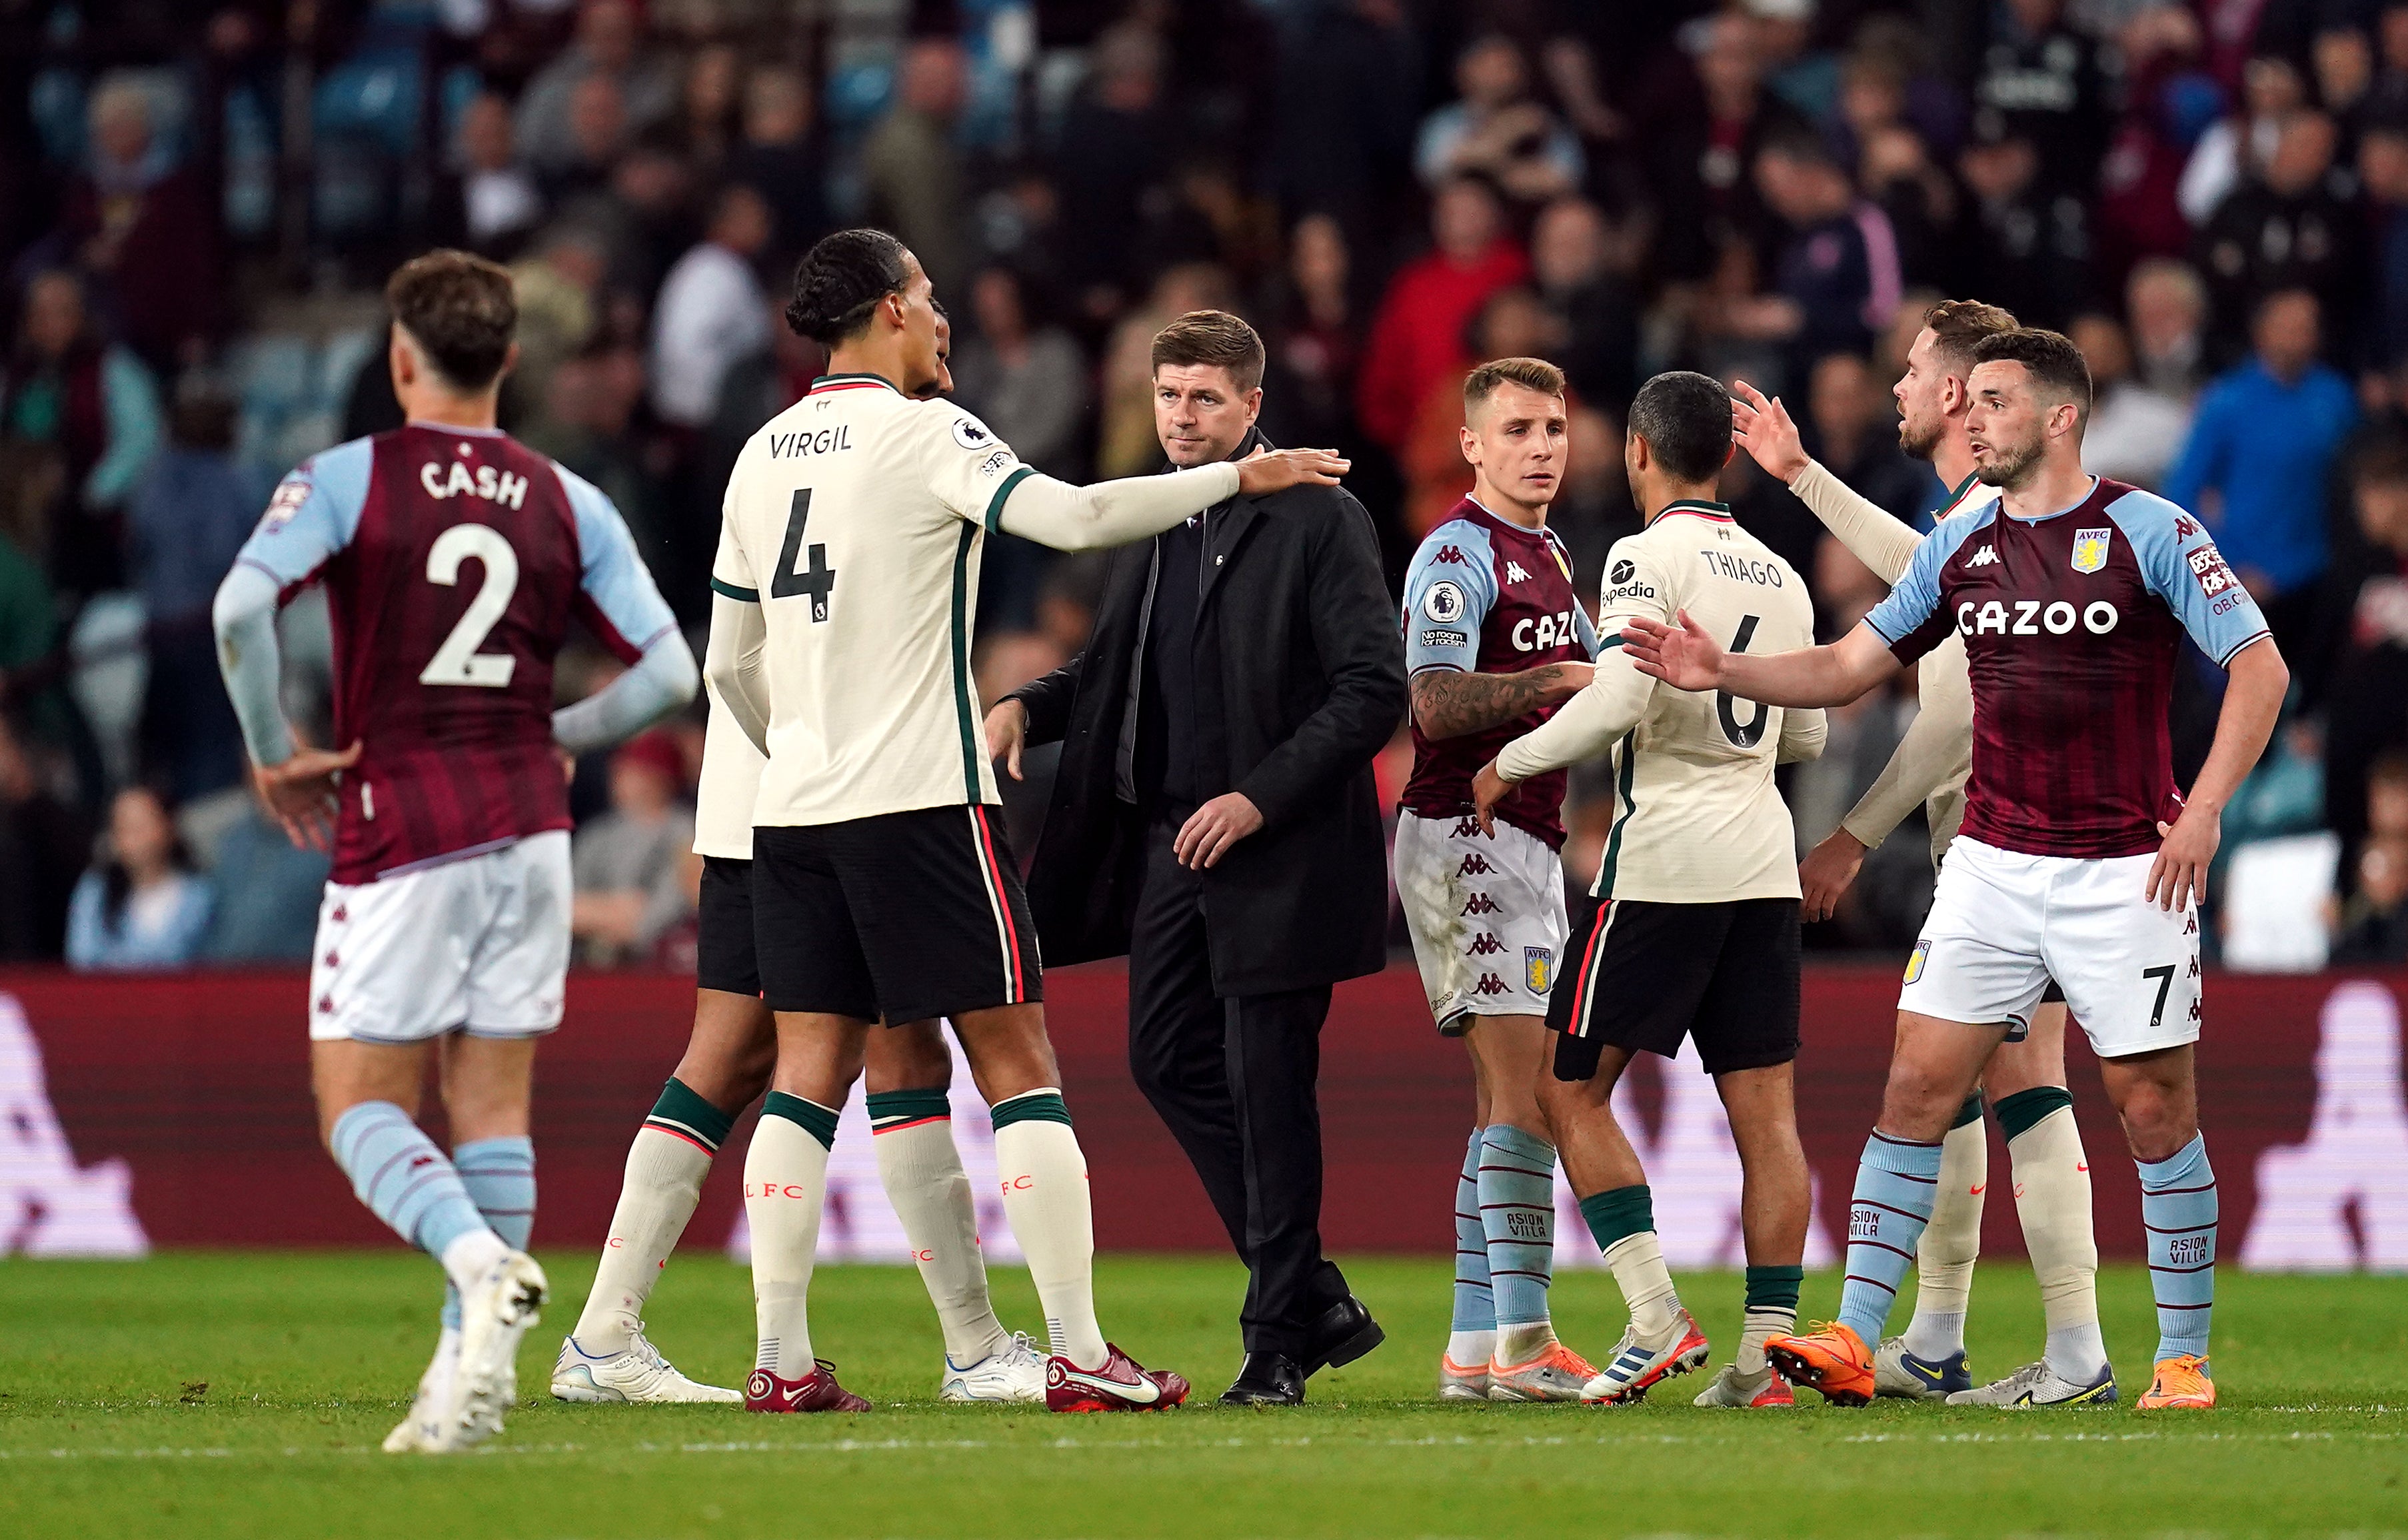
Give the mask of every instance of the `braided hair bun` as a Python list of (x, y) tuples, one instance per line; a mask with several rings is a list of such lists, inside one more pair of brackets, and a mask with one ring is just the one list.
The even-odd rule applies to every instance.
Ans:
[(861, 331), (878, 302), (902, 289), (907, 281), (907, 249), (893, 235), (878, 229), (859, 228), (838, 231), (819, 240), (800, 262), (795, 275), (793, 295), (784, 312), (789, 325), (798, 335), (829, 347)]

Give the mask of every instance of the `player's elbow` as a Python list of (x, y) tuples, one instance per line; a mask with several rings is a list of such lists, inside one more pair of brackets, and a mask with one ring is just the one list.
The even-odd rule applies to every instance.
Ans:
[(213, 631), (222, 641), (241, 629), (246, 623), (273, 611), (278, 594), (274, 582), (264, 574), (249, 566), (237, 565), (222, 579), (213, 598), (211, 612)]
[(681, 633), (671, 631), (653, 646), (652, 654), (657, 660), (655, 666), (663, 692), (667, 701), (667, 710), (680, 708), (691, 702), (700, 687), (700, 672), (690, 648)]

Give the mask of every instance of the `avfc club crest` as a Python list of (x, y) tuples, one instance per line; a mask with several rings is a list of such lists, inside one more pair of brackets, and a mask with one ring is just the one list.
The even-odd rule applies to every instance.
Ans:
[(1923, 974), (1931, 946), (1929, 940), (1919, 940), (1914, 948), (1905, 968), (1902, 981), (1903, 985), (1912, 985), (1917, 982)]
[(2071, 549), (2071, 565), (2076, 573), (2087, 575), (2099, 572), (2106, 563), (2113, 528), (2077, 530)]
[(1525, 947), (1526, 982), (1528, 992), (1543, 996), (1549, 991), (1552, 975), (1552, 948), (1539, 947)]

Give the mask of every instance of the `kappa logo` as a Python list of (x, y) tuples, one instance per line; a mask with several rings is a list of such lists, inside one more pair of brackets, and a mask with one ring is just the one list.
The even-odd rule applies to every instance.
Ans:
[(1999, 563), (2000, 560), (1992, 546), (1985, 545), (1967, 563), (1968, 567), (1981, 567)]
[(1493, 934), (1484, 932), (1468, 947), (1466, 955), (1472, 956), (1494, 955), (1506, 949)]
[(2186, 541), (2197, 535), (2201, 528), (2188, 514), (2178, 514), (2173, 527), (2177, 541)]
[(2071, 566), (2078, 574), (2094, 574), (2102, 569), (2106, 563), (2113, 532), (2111, 528), (2076, 530), (2071, 555)]
[(1506, 579), (1510, 585), (1528, 581), (1530, 575), (1514, 562), (1509, 559), (1507, 563)]
[(1500, 912), (1500, 906), (1485, 893), (1473, 893), (1464, 905), (1459, 917), (1490, 914)]
[(1469, 564), (1458, 547), (1447, 545), (1440, 547), (1433, 558), (1435, 563)]
[(1460, 816), (1451, 837), (1461, 838), (1485, 834), (1476, 816)]
[(1469, 992), (1483, 996), (1492, 996), (1510, 992), (1510, 987), (1495, 974), (1484, 973), (1478, 982)]
[(1491, 875), (1494, 869), (1483, 855), (1476, 851), (1464, 856), (1459, 865), (1456, 877), (1461, 877), (1475, 875)]

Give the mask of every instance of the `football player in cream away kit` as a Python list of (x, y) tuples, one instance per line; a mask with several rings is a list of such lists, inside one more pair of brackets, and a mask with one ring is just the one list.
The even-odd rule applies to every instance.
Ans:
[(1565, 940), (1561, 808), (1567, 775), (1556, 771), (1518, 787), (1485, 830), (1472, 815), (1471, 775), (1507, 740), (1538, 724), (1589, 681), (1597, 637), (1573, 589), (1570, 558), (1544, 518), (1566, 468), (1567, 421), (1561, 371), (1541, 360), (1510, 357), (1473, 369), (1464, 386), (1463, 451), (1476, 471), (1473, 492), (1423, 540), (1405, 579), (1403, 624), (1412, 687), (1414, 767), (1400, 802), (1393, 874), (1433, 1015), (1441, 1034), (1462, 1038), (1472, 1058), (1477, 1113), (1455, 1198), (1456, 1269), (1454, 1319), (1440, 1376), (1444, 1399), (1574, 1401), (1596, 1370), (1555, 1338), (1547, 1304), (1553, 1260), (1555, 1146), (1535, 1096), (1544, 1060), (1546, 995)]
[[(1907, 1329), (1874, 1345), (1878, 1395), (2009, 1406), (2076, 1405), (2115, 1395), (2100, 1325), (2089, 1167), (2066, 1083), (2064, 994), (2052, 983), (2034, 1010), (2028, 1036), (2000, 1045), (1945, 1136), (1931, 1219), (1917, 1243), (1915, 1305)], [(1925, 809), (1936, 868), (1961, 823), (1971, 755), (1972, 706), (1965, 641), (1950, 635), (1918, 663), (1917, 714), (1889, 763), (1857, 805), (1799, 864), (1807, 920), (1827, 918), (1866, 857), (1917, 805)], [(1992, 305), (1943, 300), (1927, 313), (1895, 389), (1901, 449), (1930, 463), (1952, 492), (1939, 518), (1986, 506), (1999, 491), (1978, 480), (1967, 429), (1973, 347), (1985, 336), (2015, 328), (2014, 317)], [(1963, 1341), (1988, 1178), (1985, 1094), (2008, 1142), (2014, 1201), (2042, 1298), (2047, 1336), (2043, 1358), (1985, 1386), (1973, 1386)], [(1812, 461), (1783, 405), (1739, 382), (1734, 402), (1738, 438), (1763, 468), (1784, 481), (1879, 578), (1897, 584), (1922, 537)]]
[[(406, 426), (323, 451), (289, 475), (218, 592), (213, 611), (222, 669), (264, 797), (299, 841), (319, 843), (331, 819), (334, 867), (321, 909), (310, 982), (311, 1065), (323, 1137), (365, 1205), (441, 1263), (452, 1283), (437, 1347), (411, 1411), (384, 1442), (389, 1452), (458, 1450), (493, 1435), (515, 1395), (515, 1350), (547, 1289), (541, 1269), (524, 1251), (536, 1205), (528, 1105), (536, 1040), (560, 1024), (570, 941), (569, 815), (561, 758), (616, 742), (692, 697), (695, 663), (608, 498), (494, 427), (498, 385), (515, 356), (515, 291), (506, 270), (466, 253), (437, 250), (400, 267), (386, 289), (394, 323), (388, 361)], [(296, 746), (280, 708), (275, 614), (280, 602), (313, 581), (327, 587), (335, 646), (336, 751)], [(552, 710), (552, 666), (574, 615), (629, 667), (601, 692), (566, 709)], [(430, 1063), (437, 1065), (453, 1148), (448, 1160), (414, 1121)]]
[[(663, 1358), (644, 1334), (643, 1307), (698, 1201), (701, 1186), (736, 1118), (767, 1090), (776, 1055), (775, 1023), (761, 998), (751, 897), (752, 808), (765, 760), (714, 698), (709, 716), (697, 802), (695, 850), (702, 858), (695, 1013), (689, 1045), (630, 1148), (623, 1189), (583, 1313), (561, 1349), (552, 1378), (552, 1394), (566, 1401), (651, 1403), (739, 1402), (739, 1392), (695, 1383)], [(879, 1172), (939, 1316), (947, 1358), (938, 1391), (939, 1401), (1042, 1402), (1044, 1358), (1025, 1333), (1008, 1333), (996, 1319), (988, 1290), (969, 1183), (953, 1139), (949, 1098), (952, 1061), (937, 1022), (905, 1023), (869, 1037), (863, 1070)], [(773, 1411), (864, 1410), (870, 1405), (838, 1386), (832, 1367), (813, 1360), (813, 1369), (789, 1395), (759, 1398), (757, 1409)], [(939, 372), (924, 395), (951, 390), (943, 358), (949, 335), (940, 314)], [(807, 1331), (803, 1306), (795, 1304), (786, 1318)]]
[(1647, 527), (1611, 549), (1598, 622), (1605, 642), (1591, 683), (1544, 724), (1511, 741), (1476, 776), (1472, 795), (1484, 825), (1534, 778), (1611, 750), (1614, 774), (1615, 813), (1594, 889), (1576, 912), (1546, 1020), (1559, 1034), (1540, 1095), (1580, 1205), (1630, 1311), (1629, 1328), (1581, 1396), (1591, 1403), (1634, 1403), (1664, 1377), (1702, 1365), (1709, 1343), (1680, 1302), (1661, 1254), (1645, 1173), (1612, 1109), (1610, 1097), (1623, 1069), (1641, 1050), (1670, 1058), (1690, 1039), (1727, 1109), (1744, 1175), (1741, 1219), (1747, 1268), (1745, 1327), (1735, 1360), (1697, 1400), (1703, 1406), (1789, 1405), (1789, 1388), (1764, 1360), (1764, 1342), (1794, 1325), (1811, 1193), (1794, 1112), (1793, 1063), (1799, 1046), (1799, 903), (1791, 820), (1773, 781), (1775, 764), (1819, 756), (1827, 730), (1820, 711), (1785, 709), (1728, 693), (1703, 698), (1667, 689), (1635, 668), (1619, 637), (1627, 623), (1688, 611), (1738, 651), (1778, 650), (1812, 641), (1813, 610), (1803, 580), (1711, 497), (1733, 448), (1728, 392), (1705, 375), (1672, 371), (1648, 380), (1630, 406), (1625, 466)]
[(707, 674), (728, 715), (767, 759), (753, 810), (752, 905), (762, 993), (776, 1020), (778, 1061), (747, 1166), (760, 1351), (747, 1403), (789, 1397), (814, 1370), (800, 1317), (836, 1120), (868, 1033), (886, 1023), (950, 1019), (994, 1117), (1003, 1202), (1048, 1319), (1047, 1405), (1058, 1411), (1146, 1410), (1184, 1401), (1187, 1380), (1141, 1367), (1101, 1335), (1092, 1293), (1093, 1231), (1085, 1169), (1042, 1022), (1040, 963), (1027, 905), (995, 808), (999, 804), (968, 659), (984, 535), (1003, 530), (1060, 549), (1086, 549), (1153, 535), (1236, 493), (1335, 480), (1345, 463), (1326, 451), (1295, 450), (1081, 489), (1038, 475), (966, 411), (912, 396), (938, 376), (937, 314), (925, 272), (892, 235), (854, 229), (823, 238), (797, 269), (789, 323), (831, 347), (830, 370), (803, 400), (759, 430), (739, 456), (725, 497)]
[[(2052, 978), (2089, 1037), (2139, 1170), (2161, 1339), (2143, 1408), (2210, 1408), (2216, 1398), (2208, 1358), (2217, 1218), (2216, 1185), (2198, 1125), (2194, 1053), (2201, 1024), (2197, 896), (2220, 838), (2220, 810), (2265, 749), (2289, 675), (2258, 609), (2196, 519), (2159, 497), (2082, 472), (2079, 450), (2092, 398), (2087, 365), (2069, 339), (2051, 332), (2015, 329), (1977, 343), (1967, 428), (1979, 476), (2002, 492), (1996, 505), (1954, 515), (1922, 543), (1893, 594), (1839, 643), (1774, 656), (1739, 655), (1690, 618), (1631, 620), (1624, 634), (1641, 668), (1677, 687), (1806, 706), (1850, 701), (1955, 634), (1965, 641), (1972, 687), (1974, 748), (1964, 818), (1905, 978), (1889, 1083), (1856, 1176), (1841, 1315), (1829, 1328), (1768, 1344), (1774, 1363), (1842, 1405), (1861, 1405), (1876, 1391), (1871, 1351), (1932, 1206), (1944, 1134), (2001, 1040), (2027, 1025)], [(2214, 742), (2186, 799), (2172, 783), (2167, 716), (2173, 670), (2186, 635), (2229, 673)], [(2050, 1385), (2044, 1360), (2030, 1402), (2062, 1399), (2086, 1387)]]

